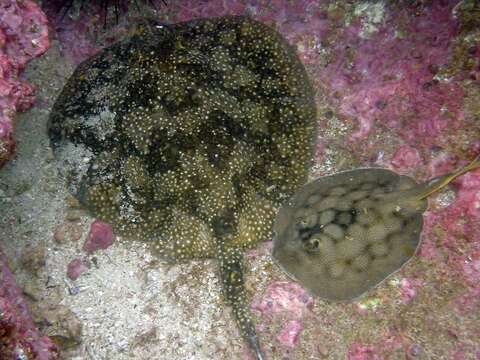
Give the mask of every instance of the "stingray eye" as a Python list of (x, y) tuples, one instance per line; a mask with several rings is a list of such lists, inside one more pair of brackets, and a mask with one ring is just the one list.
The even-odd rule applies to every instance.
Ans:
[(321, 240), (315, 237), (312, 237), (310, 238), (304, 242), (304, 247), (307, 252), (311, 252), (314, 253), (319, 251), (320, 249), (320, 242)]
[(306, 229), (308, 228), (308, 224), (306, 220), (307, 219), (303, 219), (299, 221), (297, 226), (298, 226), (299, 229)]

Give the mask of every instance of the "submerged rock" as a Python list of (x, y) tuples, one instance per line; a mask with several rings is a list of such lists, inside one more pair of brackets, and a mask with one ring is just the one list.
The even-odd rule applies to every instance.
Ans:
[(90, 254), (100, 249), (106, 249), (112, 245), (115, 239), (115, 237), (112, 231), (112, 227), (108, 224), (98, 220), (96, 220), (91, 224), (90, 231), (86, 240), (83, 246), (83, 250)]
[(58, 347), (48, 337), (41, 334), (35, 325), (30, 314), (27, 303), (22, 295), (22, 291), (17, 285), (13, 275), (7, 265), (7, 261), (6, 257), (0, 249), (0, 359), (14, 359), (33, 358), (41, 360), (54, 360), (59, 359), (59, 354)]
[(28, 0), (23, 1), (5, 0), (0, 3), (0, 168), (13, 156), (16, 145), (15, 134), (16, 113), (25, 111), (31, 107), (34, 102), (34, 88), (23, 79), (22, 72), (28, 62), (34, 58), (43, 54), (50, 46), (47, 20), (40, 8), (35, 2)]
[(95, 216), (111, 224), (116, 234), (150, 243), (159, 255), (173, 261), (210, 257), (219, 259), (226, 298), (232, 305), (243, 334), (255, 350), (258, 358), (262, 357), (248, 309), (243, 281), (243, 251), (270, 237), (276, 209), (305, 181), (313, 151), (316, 111), (308, 78), (294, 51), (279, 34), (262, 24), (245, 17), (220, 17), (164, 26), (153, 24), (81, 64), (69, 80), (52, 110), (48, 130), (52, 146), (71, 193)]

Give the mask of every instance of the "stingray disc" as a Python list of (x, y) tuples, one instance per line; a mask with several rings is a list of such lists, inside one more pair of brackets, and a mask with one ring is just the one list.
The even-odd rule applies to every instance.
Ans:
[(52, 109), (48, 130), (55, 156), (70, 191), (93, 215), (111, 224), (118, 235), (152, 243), (164, 258), (179, 260), (194, 258), (217, 257), (215, 239), (220, 238), (234, 248), (247, 248), (269, 238), (277, 207), (305, 182), (315, 137), (316, 112), (312, 90), (305, 71), (291, 46), (277, 33), (266, 26), (247, 17), (228, 16), (152, 27), (105, 49), (79, 66), (66, 85)]
[(422, 215), (427, 206), (427, 200), (419, 200), (415, 206), (403, 206), (393, 194), (418, 186), (414, 180), (385, 169), (366, 168), (343, 172), (329, 176), (322, 177), (302, 187), (279, 212), (276, 219), (273, 256), (277, 263), (291, 276), (317, 296), (330, 300), (351, 300), (361, 295), (381, 282), (407, 262), (414, 254), (419, 244), (423, 221)]

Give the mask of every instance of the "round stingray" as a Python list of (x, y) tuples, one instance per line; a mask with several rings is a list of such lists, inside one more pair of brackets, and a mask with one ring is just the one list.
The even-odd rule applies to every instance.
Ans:
[(422, 214), (427, 209), (427, 200), (419, 200), (406, 206), (401, 196), (396, 197), (395, 192), (401, 193), (418, 185), (414, 180), (385, 169), (365, 168), (340, 173), (320, 178), (302, 187), (285, 206), (281, 208), (276, 218), (273, 256), (277, 263), (291, 276), (317, 296), (331, 300), (351, 300), (361, 295), (381, 282), (408, 261), (414, 254), (419, 244), (423, 220)]

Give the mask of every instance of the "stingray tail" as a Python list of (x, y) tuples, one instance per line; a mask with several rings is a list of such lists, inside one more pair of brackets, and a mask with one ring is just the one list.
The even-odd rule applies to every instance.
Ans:
[(250, 347), (254, 352), (257, 360), (263, 360), (265, 359), (262, 353), (257, 335), (256, 334), (255, 327), (250, 313), (244, 284), (243, 269), (243, 254), (240, 250), (234, 249), (224, 249), (220, 249), (220, 267), (223, 284), (224, 296), (231, 306), (242, 335), (248, 343)]
[(452, 181), (458, 177), (466, 173), (480, 168), (480, 155), (475, 158), (467, 165), (451, 173), (441, 176), (435, 178), (426, 183), (421, 189), (419, 186), (419, 193), (416, 197), (417, 200), (421, 200), (426, 198), (433, 193), (438, 191), (446, 186)]

